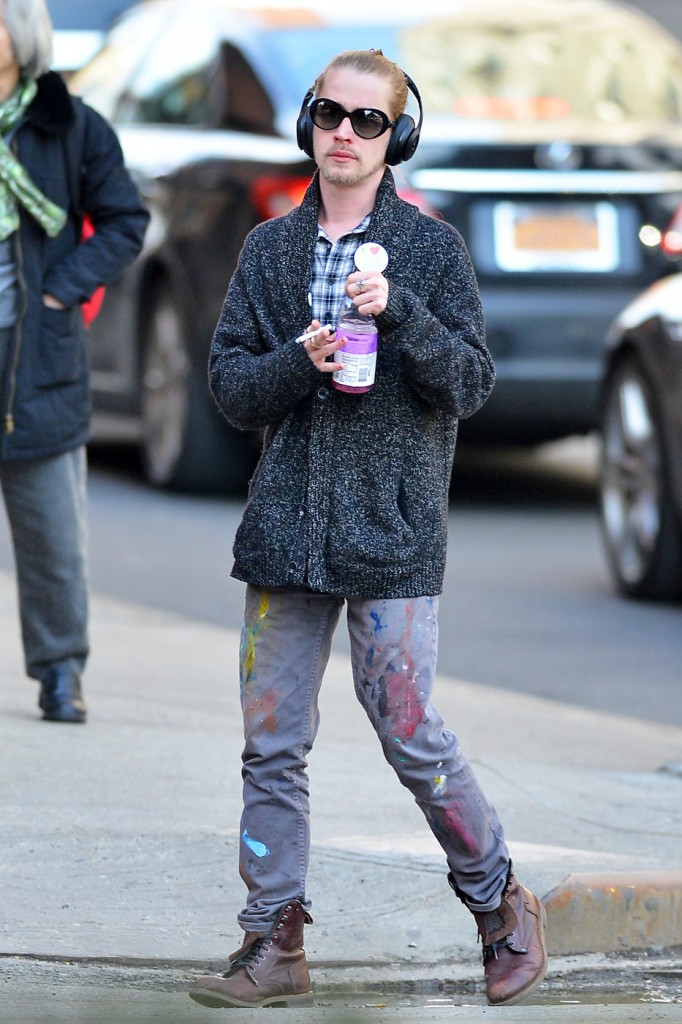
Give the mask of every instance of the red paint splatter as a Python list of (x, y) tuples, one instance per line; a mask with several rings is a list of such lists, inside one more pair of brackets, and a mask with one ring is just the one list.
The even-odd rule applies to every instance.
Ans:
[(459, 807), (455, 803), (443, 808), (445, 821), (448, 830), (456, 836), (461, 844), (463, 844), (469, 853), (474, 856), (480, 855), (480, 851), (476, 842), (465, 827)]
[(420, 694), (409, 668), (404, 672), (393, 671), (385, 681), (387, 696), (387, 705), (392, 722), (392, 731), (400, 741), (410, 740), (423, 720), (423, 710), (420, 699)]
[(414, 622), (415, 609), (413, 604), (407, 604), (406, 609), (406, 625), (398, 647), (401, 653), (401, 669), (396, 671), (395, 666), (389, 666), (390, 674), (386, 680), (387, 706), (393, 722), (393, 731), (399, 742), (412, 739), (416, 730), (423, 720), (422, 696), (417, 685), (418, 674), (415, 669), (412, 645), (414, 638)]
[(262, 694), (249, 699), (244, 706), (244, 717), (247, 727), (247, 731), (250, 735), (260, 731), (267, 731), (274, 733), (277, 727), (277, 710), (279, 701), (274, 688), (270, 688)]

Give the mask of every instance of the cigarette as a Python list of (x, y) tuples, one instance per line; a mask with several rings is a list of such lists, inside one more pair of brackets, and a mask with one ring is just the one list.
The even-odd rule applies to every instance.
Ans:
[(309, 340), (321, 332), (328, 329), (331, 330), (332, 328), (332, 324), (327, 324), (322, 326), (317, 329), (303, 334), (295, 339), (297, 343), (303, 343), (308, 340)]

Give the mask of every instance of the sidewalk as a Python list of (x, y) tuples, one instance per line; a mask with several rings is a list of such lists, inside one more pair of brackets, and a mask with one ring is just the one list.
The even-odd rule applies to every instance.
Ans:
[[(0, 958), (87, 959), (185, 966), (191, 976), (197, 967), (219, 966), (240, 940), (234, 919), (244, 897), (237, 871), (241, 730), (236, 673), (238, 635), (203, 624), (94, 596), (92, 623), (93, 654), (84, 687), (91, 717), (85, 727), (44, 724), (37, 713), (37, 686), (23, 680), (13, 580), (0, 572), (0, 824), (3, 840)], [(603, 714), (450, 679), (440, 679), (434, 701), (460, 739), (504, 825), (519, 878), (545, 900), (551, 956), (659, 948), (682, 944), (682, 776), (659, 768), (682, 763), (682, 729)], [(306, 930), (306, 948), (315, 980), (355, 977), (359, 985), (380, 976), (400, 981), (480, 979), (480, 953), (472, 920), (448, 888), (442, 855), (410, 796), (396, 781), (354, 696), (346, 659), (333, 654), (323, 688), (319, 739), (310, 759), (313, 812), (313, 847), (309, 886), (315, 924)]]

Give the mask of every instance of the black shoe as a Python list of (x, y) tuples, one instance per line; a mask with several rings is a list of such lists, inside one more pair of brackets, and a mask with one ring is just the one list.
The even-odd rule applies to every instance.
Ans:
[(39, 702), (39, 706), (43, 713), (43, 720), (72, 723), (84, 723), (86, 719), (86, 707), (81, 694), (80, 678), (73, 668), (67, 665), (50, 668), (42, 681)]

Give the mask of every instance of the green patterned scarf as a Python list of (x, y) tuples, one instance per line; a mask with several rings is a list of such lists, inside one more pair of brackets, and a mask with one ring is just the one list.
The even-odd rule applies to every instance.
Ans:
[(4, 240), (19, 228), (19, 203), (36, 219), (50, 237), (57, 236), (67, 220), (67, 213), (52, 202), (35, 186), (27, 172), (4, 140), (4, 136), (20, 122), (26, 109), (36, 94), (37, 88), (35, 80), (29, 79), (20, 83), (10, 97), (0, 104), (0, 240)]

